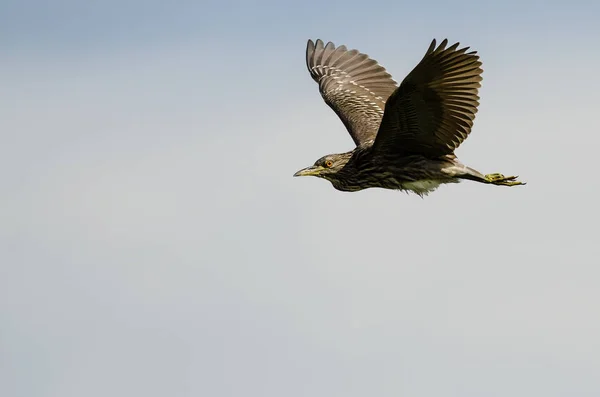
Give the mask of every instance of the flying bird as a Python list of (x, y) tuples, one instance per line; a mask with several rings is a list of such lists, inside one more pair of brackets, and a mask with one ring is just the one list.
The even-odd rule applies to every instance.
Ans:
[(398, 86), (384, 67), (366, 54), (319, 40), (308, 40), (306, 52), (306, 63), (311, 76), (318, 83), (320, 92), (324, 100), (340, 118), (356, 145), (355, 149), (348, 152), (323, 156), (311, 166), (296, 172), (293, 176), (316, 176), (330, 181), (336, 190), (355, 191), (375, 187), (408, 191), (423, 196), (433, 191), (442, 184), (458, 182), (465, 179), (487, 184), (507, 186), (524, 185), (514, 176), (507, 176), (497, 173), (485, 175), (461, 163), (453, 153), (471, 132), (479, 101), (478, 90), (481, 86), (482, 63), (475, 51), (467, 52), (469, 47), (458, 49), (459, 43), (447, 47), (449, 41), (443, 40), (436, 48), (436, 39), (432, 42), (422, 59)]

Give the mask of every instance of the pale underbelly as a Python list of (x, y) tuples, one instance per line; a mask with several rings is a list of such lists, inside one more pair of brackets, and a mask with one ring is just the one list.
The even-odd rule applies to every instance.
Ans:
[(336, 189), (344, 191), (359, 191), (368, 188), (379, 188), (408, 191), (413, 192), (421, 196), (426, 195), (434, 191), (442, 184), (459, 182), (459, 179), (449, 178), (441, 180), (427, 179), (412, 181), (398, 181), (396, 178), (388, 177), (373, 181), (369, 184), (345, 184), (341, 185), (334, 182), (333, 184)]
[(433, 191), (439, 187), (441, 183), (440, 181), (432, 180), (420, 180), (416, 181), (408, 182), (401, 183), (402, 189), (412, 191), (419, 194), (426, 194)]

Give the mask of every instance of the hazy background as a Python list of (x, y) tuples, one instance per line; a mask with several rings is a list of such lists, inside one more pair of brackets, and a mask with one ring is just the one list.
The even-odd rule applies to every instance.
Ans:
[[(173, 2), (130, 0), (48, 2), (3, 0), (0, 11), (0, 396), (15, 396), (274, 396), (572, 397), (600, 395), (600, 277), (598, 149), (600, 3), (573, 1), (442, 2), (274, 1)], [(463, 162), (482, 171), (520, 175), (529, 185), (513, 189), (468, 183), (443, 187), (426, 199), (393, 191), (371, 190), (351, 194), (335, 191), (328, 182), (314, 178), (292, 178), (292, 174), (324, 154), (352, 149), (352, 141), (333, 112), (323, 103), (304, 65), (305, 40), (319, 38), (362, 50), (381, 62), (399, 81), (419, 61), (433, 38), (456, 40), (479, 51), (485, 68), (481, 105), (472, 135), (457, 152)]]

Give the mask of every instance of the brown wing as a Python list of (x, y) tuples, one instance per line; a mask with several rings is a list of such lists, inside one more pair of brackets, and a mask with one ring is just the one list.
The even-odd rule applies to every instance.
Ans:
[(435, 49), (436, 41), (433, 40), (423, 59), (402, 82), (400, 86), (388, 99), (381, 125), (374, 143), (374, 151), (419, 153), (429, 156), (438, 156), (452, 153), (467, 137), (471, 130), (479, 102), (478, 89), (481, 85), (482, 64), (475, 52), (466, 52), (468, 48), (457, 49), (459, 42), (446, 49), (447, 39)]
[(397, 89), (397, 84), (386, 71), (383, 67), (374, 60), (356, 50), (349, 50), (344, 46), (336, 47), (331, 41), (325, 45), (318, 39), (315, 44), (311, 39), (307, 43), (306, 60), (308, 69), (312, 77), (319, 85), (320, 93), (325, 101), (341, 119), (357, 146), (374, 139), (379, 127), (384, 111), (386, 99)]

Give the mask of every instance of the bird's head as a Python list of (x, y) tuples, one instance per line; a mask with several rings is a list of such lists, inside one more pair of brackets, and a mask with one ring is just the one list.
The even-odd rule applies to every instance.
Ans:
[(344, 168), (352, 156), (352, 151), (347, 153), (339, 154), (332, 154), (322, 157), (315, 162), (314, 165), (300, 170), (293, 175), (295, 176), (314, 176), (330, 180), (330, 181), (336, 179), (336, 175)]

